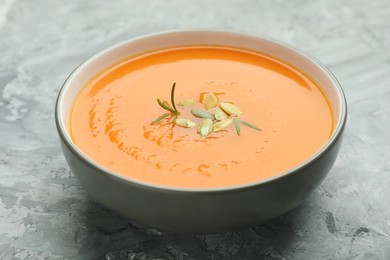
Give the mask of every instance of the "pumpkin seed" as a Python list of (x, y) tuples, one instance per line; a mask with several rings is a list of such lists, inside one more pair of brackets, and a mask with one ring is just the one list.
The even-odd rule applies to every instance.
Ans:
[(223, 130), (225, 128), (230, 125), (233, 121), (233, 119), (231, 118), (227, 118), (229, 119), (224, 119), (218, 122), (213, 125), (213, 131), (216, 132)]
[(218, 106), (218, 98), (214, 93), (210, 91), (211, 92), (206, 93), (203, 99), (203, 105), (206, 110), (208, 110), (214, 108)]
[(213, 121), (211, 119), (207, 118), (201, 122), (199, 127), (198, 132), (203, 138), (207, 137), (213, 130)]
[(190, 120), (183, 118), (176, 118), (174, 121), (175, 124), (182, 127), (189, 128), (193, 127), (197, 124), (196, 123)]
[(228, 117), (228, 116), (221, 108), (217, 107), (214, 114), (215, 119), (220, 120), (229, 118)]
[(237, 116), (243, 114), (240, 109), (236, 106), (230, 103), (224, 102), (223, 101), (220, 105), (221, 109), (228, 114), (232, 116)]
[(207, 118), (213, 120), (214, 120), (214, 116), (211, 114), (203, 110), (198, 109), (195, 109), (191, 110), (191, 113), (196, 117), (201, 118), (205, 118), (205, 119)]
[(178, 104), (178, 106), (186, 107), (190, 107), (196, 105), (197, 101), (193, 99), (185, 99), (181, 100)]

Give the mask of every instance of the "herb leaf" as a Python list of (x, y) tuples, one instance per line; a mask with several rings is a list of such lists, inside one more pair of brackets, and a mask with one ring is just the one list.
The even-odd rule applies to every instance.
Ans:
[(237, 119), (233, 119), (233, 120), (235, 127), (236, 132), (239, 137), (241, 132), (240, 128), (239, 123)]
[(156, 124), (163, 119), (169, 116), (170, 115), (172, 114), (169, 113), (165, 113), (167, 114), (164, 114), (159, 117), (152, 122), (151, 125), (155, 125)]
[(175, 104), (174, 98), (174, 94), (175, 90), (176, 82), (174, 82), (171, 90), (171, 101), (173, 108), (176, 112), (178, 112)]
[(167, 102), (168, 101), (163, 100), (165, 101), (161, 101), (160, 99), (157, 99), (158, 104), (164, 109), (176, 115), (177, 115), (181, 114), (176, 110), (172, 109)]
[(261, 131), (263, 130), (245, 121), (239, 120), (239, 122), (253, 129), (260, 131)]

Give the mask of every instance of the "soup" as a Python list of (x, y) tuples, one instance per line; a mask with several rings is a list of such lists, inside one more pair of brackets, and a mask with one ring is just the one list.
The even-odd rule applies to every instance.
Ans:
[(126, 59), (102, 71), (87, 83), (75, 101), (70, 120), (70, 130), (73, 141), (83, 153), (102, 166), (116, 173), (143, 182), (172, 187), (191, 188), (216, 188), (251, 183), (276, 176), (300, 164), (316, 153), (326, 143), (333, 131), (332, 111), (324, 94), (312, 79), (294, 67), (270, 56), (246, 50), (220, 46), (186, 46), (153, 51)]

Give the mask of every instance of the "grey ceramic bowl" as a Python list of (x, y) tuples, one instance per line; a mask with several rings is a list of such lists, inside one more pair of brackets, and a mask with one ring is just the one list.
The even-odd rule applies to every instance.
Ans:
[[(316, 60), (292, 47), (275, 41), (251, 35), (222, 31), (177, 31), (156, 34), (128, 40), (101, 51), (81, 64), (69, 77), (64, 84), (59, 94), (56, 106), (55, 119), (63, 151), (70, 168), (90, 194), (108, 208), (133, 221), (167, 230), (184, 232), (205, 233), (227, 231), (256, 225), (289, 211), (301, 203), (323, 180), (331, 168), (337, 156), (346, 119), (347, 108), (343, 92), (338, 82), (327, 69)], [(69, 133), (69, 118), (73, 102), (83, 85), (98, 72), (121, 59), (135, 54), (166, 47), (201, 44), (212, 45), (224, 45), (254, 50), (268, 54), (295, 66), (309, 75), (321, 86), (328, 96), (332, 105), (335, 119), (335, 129), (329, 140), (316, 154), (296, 167), (280, 174), (276, 177), (248, 184), (224, 188), (191, 189), (166, 187), (138, 181), (108, 170), (86, 156), (73, 142)]]

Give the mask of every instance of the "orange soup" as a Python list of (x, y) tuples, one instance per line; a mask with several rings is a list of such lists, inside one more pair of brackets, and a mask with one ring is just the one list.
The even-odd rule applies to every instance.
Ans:
[[(75, 102), (70, 121), (70, 129), (73, 140), (80, 150), (97, 163), (114, 172), (144, 182), (173, 187), (192, 188), (213, 188), (245, 184), (276, 176), (300, 164), (314, 154), (326, 143), (333, 131), (333, 122), (331, 109), (326, 98), (318, 85), (301, 71), (279, 60), (263, 54), (235, 48), (216, 46), (187, 46), (153, 51), (129, 58), (108, 68), (89, 81), (82, 90)], [(171, 98), (171, 87), (175, 81), (175, 86), (173, 106)], [(157, 99), (174, 112), (169, 111), (158, 104)], [(207, 121), (198, 115), (194, 110), (207, 117), (212, 116)]]

